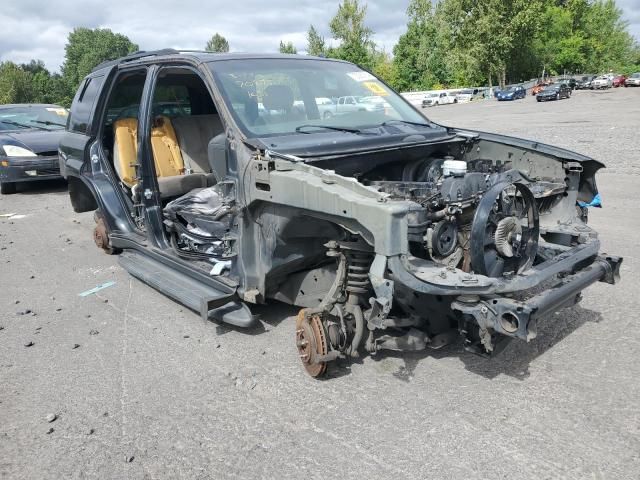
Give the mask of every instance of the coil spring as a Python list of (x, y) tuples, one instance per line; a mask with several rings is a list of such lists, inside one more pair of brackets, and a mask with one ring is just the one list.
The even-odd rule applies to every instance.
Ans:
[(346, 290), (347, 292), (357, 294), (364, 294), (369, 290), (370, 284), (368, 275), (373, 259), (372, 255), (368, 253), (345, 251), (347, 263)]

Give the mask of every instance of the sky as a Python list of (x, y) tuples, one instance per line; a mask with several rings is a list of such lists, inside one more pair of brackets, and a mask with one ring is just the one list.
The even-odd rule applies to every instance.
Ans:
[[(50, 71), (59, 71), (64, 58), (64, 48), (68, 34), (74, 27), (107, 28), (127, 36), (143, 50), (151, 50), (163, 48), (203, 49), (208, 39), (216, 32), (226, 37), (230, 44), (231, 51), (256, 52), (277, 51), (280, 40), (292, 41), (300, 52), (306, 47), (306, 32), (312, 23), (331, 44), (328, 24), (337, 10), (339, 0), (221, 0), (155, 0), (151, 2), (136, 2), (132, 0), (3, 0), (0, 12), (0, 23), (5, 34), (0, 35), (0, 61), (9, 60), (20, 63), (35, 59), (43, 60)], [(368, 0), (366, 23), (375, 32), (374, 40), (379, 47), (391, 52), (394, 44), (406, 28), (406, 10), (409, 0)], [(617, 0), (630, 26), (630, 31), (640, 42), (640, 0)]]

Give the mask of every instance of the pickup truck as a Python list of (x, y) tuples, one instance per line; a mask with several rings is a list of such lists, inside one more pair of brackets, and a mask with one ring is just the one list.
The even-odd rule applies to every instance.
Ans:
[(331, 99), (325, 98), (316, 98), (316, 103), (323, 119), (327, 119), (333, 116), (360, 111), (372, 112), (383, 111), (386, 107), (387, 103), (382, 97), (376, 96), (358, 97), (360, 96), (344, 96), (339, 98), (334, 103)]
[(442, 105), (447, 104), (454, 104), (459, 102), (456, 96), (447, 92), (434, 92), (426, 95), (422, 102), (422, 108), (426, 107)]

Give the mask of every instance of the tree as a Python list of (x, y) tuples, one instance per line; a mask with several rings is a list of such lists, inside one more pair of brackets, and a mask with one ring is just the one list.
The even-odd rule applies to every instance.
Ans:
[(432, 4), (430, 0), (411, 0), (407, 10), (408, 18), (407, 31), (399, 37), (398, 43), (394, 46), (394, 63), (397, 74), (398, 89), (406, 90), (430, 88), (435, 80), (442, 80), (429, 69), (431, 61), (436, 50), (436, 32), (433, 14)]
[(74, 29), (69, 35), (65, 49), (65, 58), (62, 68), (62, 76), (70, 94), (73, 95), (83, 78), (96, 66), (105, 61), (115, 59), (137, 51), (139, 47), (130, 41), (125, 35), (114, 33), (108, 29), (91, 29), (82, 27)]
[(9, 61), (0, 63), (0, 104), (23, 103), (31, 103), (36, 100), (34, 89), (32, 83), (32, 74), (24, 69), (12, 62)]
[(594, 73), (619, 69), (630, 62), (634, 46), (634, 40), (628, 32), (628, 23), (623, 20), (621, 11), (613, 0), (597, 0), (589, 5), (584, 17), (584, 30), (586, 58), (586, 69)]
[(533, 43), (536, 56), (542, 67), (543, 73), (551, 71), (559, 74), (564, 70), (573, 71), (581, 71), (586, 60), (584, 53), (584, 40), (580, 31), (574, 32), (574, 20), (570, 9), (553, 5), (546, 8), (541, 17), (541, 28)]
[(224, 53), (229, 52), (229, 44), (225, 37), (219, 34), (220, 33), (215, 33), (210, 40), (206, 44), (205, 50), (209, 52)]
[(340, 47), (328, 49), (328, 56), (341, 59), (352, 62), (366, 68), (372, 68), (373, 64), (373, 53), (375, 49), (375, 45), (371, 39), (373, 32), (371, 29), (365, 26), (364, 21), (366, 14), (366, 5), (360, 6), (358, 0), (345, 0), (339, 6), (336, 14), (330, 22), (330, 27), (333, 37), (341, 42)]
[(284, 43), (281, 39), (280, 43), (279, 48), (280, 53), (287, 54), (297, 54), (297, 50), (296, 48), (291, 41)]
[(319, 34), (313, 25), (310, 25), (309, 29), (307, 33), (307, 53), (310, 55), (319, 56), (323, 56), (326, 54), (325, 43), (324, 37)]
[(399, 88), (398, 83), (398, 74), (392, 58), (385, 50), (374, 52), (373, 66), (372, 71), (375, 75), (394, 88)]

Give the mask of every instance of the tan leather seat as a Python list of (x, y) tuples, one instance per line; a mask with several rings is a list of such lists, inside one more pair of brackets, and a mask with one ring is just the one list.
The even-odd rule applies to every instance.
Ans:
[[(175, 131), (169, 118), (164, 116), (160, 116), (155, 118), (151, 133), (151, 145), (160, 192), (162, 198), (180, 196), (196, 188), (206, 187), (213, 180), (203, 173), (184, 175), (185, 169), (182, 155)], [(137, 135), (138, 121), (134, 118), (124, 118), (114, 121), (114, 164), (116, 172), (123, 183), (130, 187), (137, 183), (135, 167), (137, 160)]]
[(113, 125), (114, 135), (114, 165), (116, 172), (123, 183), (131, 188), (136, 182), (136, 172), (134, 166), (137, 161), (137, 119), (133, 118), (123, 118), (115, 121)]
[(151, 132), (151, 143), (157, 177), (170, 177), (178, 175), (183, 175), (185, 171), (184, 163), (174, 128), (170, 119), (164, 116), (158, 116), (154, 120)]

